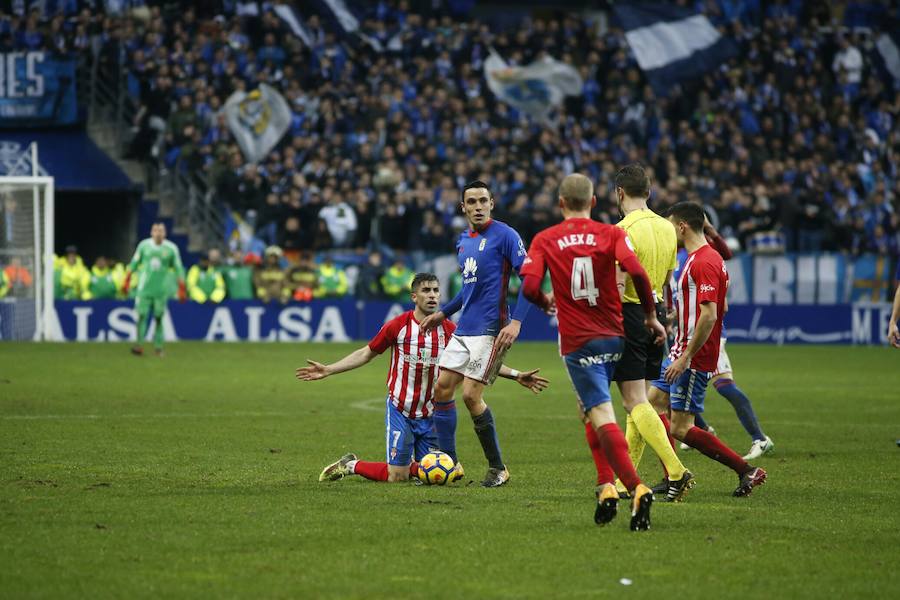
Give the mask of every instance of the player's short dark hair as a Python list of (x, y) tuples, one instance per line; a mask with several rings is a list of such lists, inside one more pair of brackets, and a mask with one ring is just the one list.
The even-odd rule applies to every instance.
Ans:
[(493, 200), (493, 194), (487, 183), (478, 180), (474, 180), (466, 184), (462, 190), (460, 199), (463, 203), (465, 200), (465, 192), (470, 189), (484, 188), (488, 190), (489, 198)]
[(423, 283), (433, 281), (438, 281), (438, 277), (434, 273), (424, 272), (420, 272), (415, 274), (410, 287), (412, 292), (417, 292)]
[(622, 188), (627, 196), (634, 198), (648, 198), (650, 190), (650, 179), (641, 165), (637, 163), (632, 163), (622, 168), (616, 173), (614, 181), (616, 187)]
[(667, 217), (673, 217), (677, 220), (686, 222), (692, 230), (698, 233), (703, 231), (705, 217), (705, 213), (702, 205), (696, 202), (686, 201), (674, 204), (667, 212)]

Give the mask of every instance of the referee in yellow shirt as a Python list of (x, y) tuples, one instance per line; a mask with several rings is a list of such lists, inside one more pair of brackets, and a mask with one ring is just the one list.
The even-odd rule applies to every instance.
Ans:
[[(694, 484), (693, 476), (679, 460), (669, 439), (667, 417), (664, 413), (659, 415), (648, 401), (647, 385), (660, 376), (664, 347), (656, 345), (644, 325), (645, 316), (631, 278), (626, 276), (622, 305), (625, 335), (625, 344), (622, 357), (615, 367), (614, 377), (623, 396), (623, 403), (627, 413), (626, 436), (632, 461), (637, 466), (646, 443), (651, 446), (665, 466), (669, 477), (654, 489), (654, 493), (666, 493), (666, 501), (679, 501)], [(664, 314), (663, 289), (676, 267), (677, 240), (674, 227), (669, 221), (650, 210), (647, 205), (650, 192), (650, 180), (643, 168), (636, 163), (621, 168), (615, 178), (615, 192), (619, 209), (624, 218), (617, 225), (625, 230), (639, 261), (649, 276), (657, 302), (657, 312)]]

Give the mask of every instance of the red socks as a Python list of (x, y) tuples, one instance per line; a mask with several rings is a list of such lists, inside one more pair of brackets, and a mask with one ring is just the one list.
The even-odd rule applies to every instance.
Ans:
[(614, 474), (605, 456), (599, 439), (597, 433), (592, 424), (589, 422), (585, 424), (585, 431), (586, 437), (595, 465), (597, 472), (597, 484), (600, 485), (607, 483), (614, 483)]
[(598, 438), (608, 461), (619, 478), (628, 490), (634, 490), (641, 482), (629, 457), (627, 443), (623, 433), (617, 424), (610, 423), (600, 427), (597, 431)]
[[(359, 475), (367, 479), (375, 481), (388, 481), (388, 464), (385, 462), (369, 462), (360, 460), (356, 462), (354, 469), (354, 473)], [(409, 469), (410, 477), (416, 477), (418, 468), (418, 463), (413, 460)]]
[(376, 481), (388, 481), (388, 466), (386, 462), (369, 462), (360, 460), (356, 462), (354, 469), (354, 473), (360, 475), (365, 478)]
[(685, 435), (683, 441), (690, 446), (698, 450), (705, 455), (719, 462), (735, 471), (739, 476), (749, 470), (749, 465), (738, 455), (715, 436), (706, 431), (694, 426)]

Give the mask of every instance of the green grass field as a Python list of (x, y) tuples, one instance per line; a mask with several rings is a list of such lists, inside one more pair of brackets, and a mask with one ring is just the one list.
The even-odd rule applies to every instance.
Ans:
[[(116, 597), (395, 598), (741, 597), (886, 597), (900, 589), (900, 447), (900, 353), (878, 348), (730, 346), (739, 383), (752, 398), (766, 431), (776, 442), (776, 452), (759, 463), (769, 471), (769, 482), (746, 499), (730, 497), (737, 480), (731, 472), (692, 451), (681, 455), (699, 480), (684, 505), (654, 505), (652, 531), (632, 534), (624, 511), (610, 527), (593, 525), (593, 469), (568, 382), (552, 344), (519, 344), (507, 359), (515, 368), (541, 366), (553, 385), (538, 398), (503, 379), (488, 394), (513, 479), (503, 489), (485, 490), (475, 484), (440, 487), (372, 483), (355, 477), (324, 485), (315, 481), (322, 466), (350, 450), (370, 460), (384, 460), (383, 405), (386, 356), (356, 372), (315, 383), (297, 383), (292, 371), (307, 357), (330, 362), (358, 345), (239, 345), (179, 343), (169, 345), (167, 358), (133, 358), (123, 344), (0, 344), (0, 598)], [(750, 444), (726, 401), (711, 390), (706, 414), (721, 436), (743, 454)], [(480, 479), (486, 465), (463, 409), (459, 432), (460, 455), (470, 479)], [(652, 482), (658, 480), (658, 465), (648, 449), (641, 473)]]

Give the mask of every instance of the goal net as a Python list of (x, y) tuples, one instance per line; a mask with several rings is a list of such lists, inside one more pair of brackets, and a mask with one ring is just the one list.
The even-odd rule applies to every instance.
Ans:
[(53, 301), (54, 282), (53, 209), (54, 192), (53, 178), (36, 176), (0, 176), (0, 269), (3, 273), (0, 277), (0, 340), (39, 340), (50, 339), (54, 312)]

